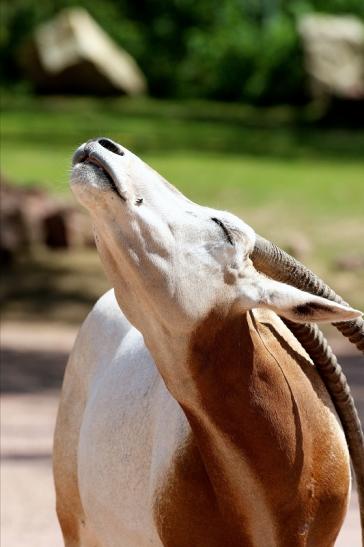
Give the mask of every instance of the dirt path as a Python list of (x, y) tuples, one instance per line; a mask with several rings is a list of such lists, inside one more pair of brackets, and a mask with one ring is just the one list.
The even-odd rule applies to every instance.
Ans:
[[(63, 545), (55, 514), (55, 505), (51, 466), (52, 438), (59, 394), (59, 389), (67, 356), (76, 334), (75, 329), (41, 325), (8, 324), (2, 327), (3, 366), (2, 381), (3, 392), (1, 404), (2, 457), (1, 476), (1, 494), (2, 546), (7, 547), (59, 547)], [(349, 352), (341, 360), (352, 386), (362, 418), (364, 414), (364, 367), (357, 355)], [(335, 547), (360, 547), (359, 517), (355, 492), (351, 500), (347, 518)], [(340, 346), (339, 351), (347, 350), (347, 346)]]
[(61, 547), (62, 543), (61, 534), (56, 520), (54, 492), (51, 469), (51, 458), (52, 436), (58, 401), (58, 392), (50, 392), (43, 394), (12, 394), (4, 396), (2, 402), (2, 433), (3, 437), (1, 475), (2, 517), (2, 546), (7, 547)]

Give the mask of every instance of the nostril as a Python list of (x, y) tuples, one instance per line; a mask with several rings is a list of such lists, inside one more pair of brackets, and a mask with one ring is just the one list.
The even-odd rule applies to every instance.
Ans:
[(123, 156), (124, 154), (123, 150), (121, 149), (119, 145), (118, 145), (110, 139), (106, 138), (101, 138), (96, 141), (102, 146), (108, 150), (116, 154)]

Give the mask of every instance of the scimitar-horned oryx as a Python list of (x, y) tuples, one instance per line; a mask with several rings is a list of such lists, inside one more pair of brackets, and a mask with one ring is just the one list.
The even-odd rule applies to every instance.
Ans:
[[(350, 486), (349, 450), (326, 386), (334, 381), (339, 409), (357, 470), (360, 466), (360, 428), (342, 374), (316, 329), (306, 322), (336, 322), (360, 347), (363, 343), (361, 314), (328, 292), (327, 299), (310, 293), (330, 290), (322, 282), (231, 214), (196, 205), (129, 151), (105, 137), (83, 143), (73, 156), (72, 191), (92, 215), (98, 252), (113, 288), (100, 299), (82, 326), (67, 366), (55, 436), (54, 463), (58, 515), (67, 547), (266, 547), (333, 546), (347, 509)], [(309, 356), (316, 353), (331, 368), (324, 382)], [(296, 337), (305, 339), (307, 354)], [(301, 283), (309, 292), (296, 288)]]

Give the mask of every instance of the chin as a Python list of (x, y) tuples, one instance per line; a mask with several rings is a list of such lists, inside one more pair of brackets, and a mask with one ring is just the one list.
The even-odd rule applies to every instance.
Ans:
[(103, 181), (99, 174), (95, 172), (97, 170), (93, 166), (84, 164), (77, 164), (72, 169), (70, 181), (71, 189), (78, 201), (85, 207), (94, 209), (97, 204), (101, 202), (101, 196), (107, 192), (108, 188), (107, 181)]

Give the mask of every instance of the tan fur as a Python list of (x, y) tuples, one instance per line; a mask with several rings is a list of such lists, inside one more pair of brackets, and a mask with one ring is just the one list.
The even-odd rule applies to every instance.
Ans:
[(53, 470), (56, 490), (57, 512), (65, 542), (66, 547), (80, 547), (82, 525), (85, 519), (78, 489), (77, 470), (77, 451), (79, 434), (85, 403), (81, 396), (83, 390), (77, 380), (77, 375), (74, 370), (75, 365), (72, 355), (67, 367), (63, 385), (61, 402), (58, 412), (54, 441), (53, 460)]
[[(248, 314), (240, 314), (222, 319), (213, 313), (200, 324), (189, 344), (190, 351), (187, 365), (197, 389), (183, 397), (181, 413), (187, 416), (190, 427), (168, 457), (162, 479), (153, 482), (153, 505), (154, 521), (161, 541), (149, 544), (168, 547), (206, 547), (297, 546), (328, 547), (333, 545), (346, 511), (350, 481), (349, 461), (344, 439), (335, 417), (330, 400), (314, 368), (295, 339), (272, 312), (257, 310)], [(88, 386), (94, 383), (88, 360), (97, 348), (92, 346), (93, 332), (88, 336), (85, 326), (70, 360), (65, 378), (55, 437), (54, 464), (58, 513), (67, 547), (104, 547), (92, 530), (92, 524), (85, 516), (79, 492), (77, 450)], [(89, 348), (89, 355), (79, 357), (85, 340)], [(163, 442), (169, 444), (170, 429), (163, 427), (166, 437)], [(115, 545), (124, 547), (123, 538), (115, 538)], [(108, 461), (108, 453), (100, 452), (99, 458)]]
[[(223, 321), (214, 314), (201, 324), (191, 343), (190, 369), (198, 388), (198, 397), (185, 409), (193, 434), (191, 442), (181, 453), (156, 500), (156, 516), (164, 546), (172, 547), (234, 545), (244, 546), (263, 545), (328, 547), (333, 545), (342, 524), (347, 507), (350, 478), (348, 455), (333, 417), (332, 406), (323, 386), (311, 364), (290, 346), (275, 327), (271, 319), (266, 323), (255, 320), (252, 314), (235, 316)], [(264, 499), (259, 512), (257, 491), (247, 491), (244, 473), (247, 469), (263, 492)], [(275, 538), (271, 536), (257, 542), (260, 528), (268, 529), (274, 527)]]

